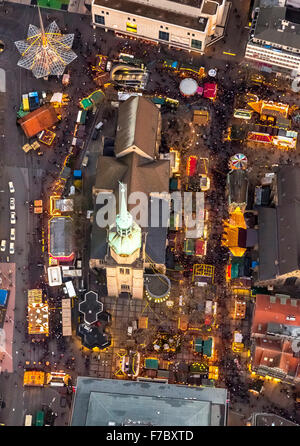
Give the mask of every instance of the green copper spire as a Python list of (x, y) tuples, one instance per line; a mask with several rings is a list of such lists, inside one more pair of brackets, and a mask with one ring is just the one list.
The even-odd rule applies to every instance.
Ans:
[(141, 248), (142, 240), (141, 229), (133, 219), (132, 215), (128, 212), (127, 205), (127, 189), (125, 184), (119, 182), (119, 213), (116, 218), (116, 224), (111, 226), (109, 232), (108, 240), (110, 248), (117, 254), (123, 256), (129, 256)]
[(127, 207), (127, 189), (126, 185), (120, 182), (119, 183), (119, 200), (120, 206), (119, 213), (116, 218), (116, 223), (118, 235), (125, 236), (130, 234), (132, 230), (133, 219), (130, 213), (128, 212)]

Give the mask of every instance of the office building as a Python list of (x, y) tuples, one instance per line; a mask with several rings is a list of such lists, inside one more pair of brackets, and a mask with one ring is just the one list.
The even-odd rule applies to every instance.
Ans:
[(198, 426), (226, 426), (227, 414), (227, 390), (223, 388), (195, 387), (162, 383), (125, 381), (114, 379), (95, 379), (87, 377), (77, 377), (76, 393), (73, 406), (71, 426)]
[(92, 18), (94, 26), (112, 30), (117, 34), (131, 37), (135, 37), (154, 42), (167, 44), (171, 46), (203, 53), (206, 47), (216, 42), (224, 36), (226, 23), (231, 3), (224, 0), (112, 0), (92, 0)]
[(296, 77), (300, 72), (300, 9), (287, 6), (282, 7), (276, 6), (277, 7), (259, 8), (255, 8), (249, 38), (246, 49), (245, 58), (263, 71), (274, 72), (291, 77)]

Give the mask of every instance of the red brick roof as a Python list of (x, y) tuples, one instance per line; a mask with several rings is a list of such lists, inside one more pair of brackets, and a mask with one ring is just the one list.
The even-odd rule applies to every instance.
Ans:
[(211, 99), (213, 99), (216, 97), (217, 89), (217, 85), (214, 83), (206, 83), (205, 82), (204, 87), (203, 97)]
[[(293, 299), (297, 306), (291, 305), (291, 299), (287, 299), (285, 304), (281, 303), (280, 297), (273, 296), (274, 303), (272, 303), (269, 295), (257, 295), (255, 309), (252, 326), (252, 334), (265, 334), (267, 331), (267, 327), (268, 323), (275, 323), (293, 326), (300, 326), (300, 301)], [(296, 320), (286, 320), (290, 316), (294, 316)]]
[(293, 353), (291, 347), (291, 342), (287, 340), (279, 340), (275, 341), (262, 338), (260, 338), (255, 341), (256, 345), (254, 358), (253, 361), (253, 366), (257, 368), (263, 366), (271, 368), (275, 368), (279, 369), (286, 374), (295, 377), (300, 377), (300, 358), (293, 357)]

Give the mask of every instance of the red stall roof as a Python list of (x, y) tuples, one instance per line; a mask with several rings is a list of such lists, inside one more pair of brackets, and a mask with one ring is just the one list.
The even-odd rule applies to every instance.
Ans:
[(196, 174), (197, 166), (197, 157), (195, 156), (191, 156), (188, 158), (187, 165), (187, 174), (188, 176), (192, 176)]
[(204, 85), (204, 89), (203, 96), (206, 98), (213, 99), (216, 97), (217, 91), (217, 84), (213, 83), (205, 83)]
[(206, 253), (206, 242), (205, 240), (197, 239), (196, 241), (195, 254), (201, 256), (205, 255)]

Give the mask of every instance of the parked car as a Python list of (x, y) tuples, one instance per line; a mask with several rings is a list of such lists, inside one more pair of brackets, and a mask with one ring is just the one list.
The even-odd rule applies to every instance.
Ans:
[(1, 248), (0, 248), (3, 253), (6, 249), (6, 240), (1, 240)]
[(12, 224), (16, 224), (16, 212), (12, 211), (10, 214), (10, 223)]
[(9, 186), (10, 193), (14, 193), (15, 191), (14, 187), (13, 182), (10, 181), (8, 184)]
[(15, 241), (15, 228), (11, 228), (10, 231), (10, 239), (11, 241)]
[(15, 251), (14, 242), (12, 242), (10, 243), (9, 252), (10, 254), (14, 254)]
[(112, 67), (112, 62), (110, 61), (108, 61), (106, 65), (106, 71), (110, 72), (110, 71)]
[(13, 211), (15, 210), (15, 199), (16, 198), (12, 197), (10, 199), (10, 210)]

